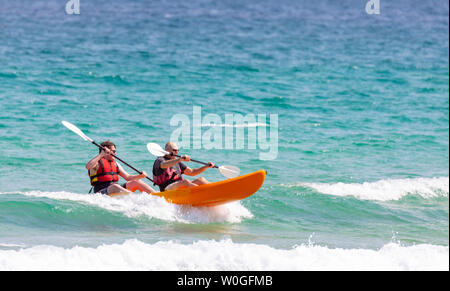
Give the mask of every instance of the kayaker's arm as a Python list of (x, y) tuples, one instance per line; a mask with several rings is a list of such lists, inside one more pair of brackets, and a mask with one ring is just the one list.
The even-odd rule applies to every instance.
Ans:
[(85, 167), (86, 167), (87, 170), (90, 170), (96, 168), (100, 159), (101, 159), (109, 154), (111, 154), (111, 150), (107, 147), (104, 147), (104, 150), (100, 150), (102, 151), (95, 157), (88, 162)]
[(160, 168), (162, 169), (166, 169), (171, 167), (182, 161), (188, 161), (187, 159), (183, 159), (183, 157), (179, 157), (181, 158), (176, 158), (172, 160), (166, 160), (161, 162), (160, 164)]
[(119, 169), (119, 175), (124, 179), (127, 181), (131, 181), (138, 180), (145, 178), (147, 175), (145, 171), (141, 172), (143, 173), (139, 175), (131, 175), (126, 172), (119, 163), (118, 165)]
[[(96, 167), (97, 167), (99, 160), (103, 158), (106, 154), (107, 155), (104, 151), (101, 151), (101, 153), (89, 161), (85, 166), (87, 170), (90, 170)], [(106, 150), (109, 152), (109, 149)]]
[(209, 164), (202, 167), (196, 169), (192, 169), (188, 167), (184, 170), (184, 174), (188, 176), (195, 176), (200, 174), (204, 172), (206, 169), (214, 167), (214, 164), (210, 162), (209, 163)]

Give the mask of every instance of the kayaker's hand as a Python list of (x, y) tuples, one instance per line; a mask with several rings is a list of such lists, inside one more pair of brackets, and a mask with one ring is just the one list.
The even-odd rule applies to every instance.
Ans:
[(103, 157), (107, 155), (111, 154), (111, 150), (108, 148), (106, 147), (105, 146), (101, 152), (101, 156)]
[(208, 162), (208, 168), (213, 168), (215, 166), (214, 163), (210, 162)]
[(147, 173), (145, 171), (141, 171), (143, 172), (139, 175), (139, 179), (143, 179), (143, 178), (147, 177)]
[(181, 161), (184, 161), (189, 162), (190, 160), (190, 156), (189, 155), (185, 155), (181, 157)]

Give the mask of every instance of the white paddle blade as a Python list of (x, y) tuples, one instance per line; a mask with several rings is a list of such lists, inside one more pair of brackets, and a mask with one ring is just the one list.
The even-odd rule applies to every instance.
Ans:
[(81, 137), (86, 141), (93, 142), (93, 140), (88, 137), (77, 127), (71, 123), (66, 121), (61, 121), (62, 124), (67, 128), (75, 133)]
[(240, 174), (240, 169), (234, 166), (231, 166), (227, 165), (225, 166), (221, 166), (218, 168), (221, 174), (226, 177), (229, 178), (234, 178), (239, 176)]
[(163, 150), (161, 146), (155, 143), (148, 143), (147, 146), (148, 151), (153, 155), (156, 156), (161, 157), (169, 154), (170, 153), (164, 150)]

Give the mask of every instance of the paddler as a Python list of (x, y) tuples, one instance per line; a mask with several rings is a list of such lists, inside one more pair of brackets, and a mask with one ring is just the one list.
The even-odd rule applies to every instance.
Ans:
[(186, 166), (182, 161), (189, 162), (190, 160), (190, 156), (186, 155), (180, 157), (176, 157), (179, 151), (178, 146), (173, 142), (169, 142), (165, 145), (165, 149), (169, 154), (159, 158), (154, 162), (153, 169), (153, 176), (154, 184), (159, 186), (161, 192), (167, 190), (173, 190), (178, 188), (193, 187), (209, 183), (205, 178), (201, 177), (191, 181), (182, 177), (183, 174), (190, 176), (196, 176), (204, 172), (206, 169), (214, 167), (214, 164), (210, 162), (206, 165), (200, 168), (192, 169)]
[[(94, 193), (108, 194), (122, 192), (134, 192), (138, 190), (141, 192), (152, 193), (156, 191), (139, 179), (145, 178), (147, 175), (144, 170), (141, 175), (130, 175), (116, 162), (114, 156), (110, 154), (116, 154), (116, 147), (114, 143), (108, 140), (100, 144), (106, 150), (99, 149), (99, 154), (88, 162), (86, 166), (91, 180), (91, 184), (94, 189)], [(119, 185), (119, 175), (127, 181), (127, 182), (123, 184)]]

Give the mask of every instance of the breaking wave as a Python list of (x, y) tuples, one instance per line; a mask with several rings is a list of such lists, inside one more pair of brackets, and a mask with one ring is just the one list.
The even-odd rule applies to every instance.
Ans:
[(297, 246), (291, 249), (277, 249), (266, 245), (234, 243), (230, 240), (214, 241), (200, 241), (189, 244), (182, 244), (171, 241), (167, 241), (150, 244), (134, 239), (130, 239), (121, 244), (107, 244), (92, 248), (75, 246), (71, 248), (65, 248), (49, 245), (43, 245), (15, 250), (0, 250), (0, 270), (445, 270), (449, 271), (449, 248), (445, 246), (423, 244), (411, 246), (402, 246), (396, 243), (388, 243), (378, 250), (366, 249), (352, 249), (330, 248), (322, 246), (306, 245)]
[(449, 191), (449, 177), (440, 177), (436, 178), (424, 178), (402, 179), (387, 179), (374, 182), (354, 183), (300, 183), (295, 185), (306, 186), (324, 194), (329, 194), (339, 196), (353, 196), (359, 199), (370, 200), (378, 200), (383, 201), (394, 200), (398, 200), (408, 195), (418, 195), (426, 199), (441, 197), (448, 197)]
[(30, 192), (22, 192), (0, 193), (0, 194), (16, 194), (34, 197), (49, 198), (55, 200), (71, 201), (85, 204), (101, 208), (109, 211), (118, 212), (128, 217), (138, 217), (143, 216), (168, 221), (187, 223), (213, 223), (217, 222), (240, 223), (242, 219), (254, 217), (250, 211), (239, 202), (235, 202), (223, 205), (212, 207), (194, 207), (171, 204), (167, 202), (164, 198), (152, 195), (140, 194), (134, 194), (122, 197), (115, 198), (99, 194), (81, 194), (65, 192), (28, 191)]

